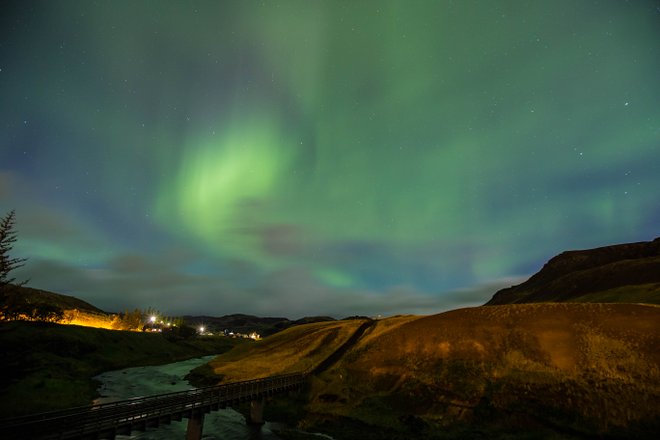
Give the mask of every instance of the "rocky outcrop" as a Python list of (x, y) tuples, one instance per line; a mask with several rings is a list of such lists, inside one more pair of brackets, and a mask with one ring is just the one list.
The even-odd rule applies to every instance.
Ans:
[[(660, 237), (652, 241), (616, 245), (587, 250), (567, 251), (554, 257), (537, 273), (522, 284), (498, 291), (486, 305), (540, 302), (565, 302), (578, 301), (597, 302), (601, 300), (609, 303), (612, 299), (611, 295), (604, 295), (600, 299), (598, 293), (603, 292), (611, 292), (615, 289), (620, 289), (617, 295), (625, 295), (624, 286), (647, 286), (649, 301), (640, 301), (638, 297), (630, 302), (657, 302), (656, 298), (660, 289)], [(626, 302), (624, 298), (618, 298), (618, 302)]]

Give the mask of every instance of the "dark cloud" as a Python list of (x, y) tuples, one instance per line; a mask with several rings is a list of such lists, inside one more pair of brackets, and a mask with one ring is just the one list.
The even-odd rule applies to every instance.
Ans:
[(240, 288), (219, 275), (195, 275), (182, 272), (176, 264), (139, 255), (126, 254), (113, 259), (106, 268), (83, 268), (47, 260), (32, 260), (16, 274), (20, 277), (31, 278), (30, 286), (76, 296), (108, 311), (119, 311), (125, 309), (155, 307), (168, 314), (196, 314), (219, 315), (234, 313), (243, 313), (294, 318), (313, 315), (329, 315), (339, 318), (351, 315), (435, 314), (452, 308), (482, 305), (499, 289), (520, 282), (520, 278), (500, 280), (470, 289), (455, 290), (441, 295), (419, 291), (409, 286), (397, 286), (381, 292), (364, 289), (339, 289), (325, 286), (306, 269), (299, 267), (275, 271), (260, 279), (258, 286)]
[(293, 225), (280, 224), (278, 225), (269, 225), (264, 227), (260, 230), (262, 246), (263, 250), (268, 254), (272, 256), (298, 256), (304, 249), (304, 233), (301, 227)]
[(323, 314), (339, 317), (350, 315), (382, 315), (387, 316), (399, 314), (433, 314), (457, 307), (465, 307), (481, 305), (488, 301), (497, 290), (522, 281), (522, 278), (512, 278), (495, 281), (474, 287), (447, 292), (422, 292), (410, 286), (396, 286), (384, 291), (375, 291), (364, 289), (340, 289), (328, 287), (317, 281), (310, 272), (303, 268), (292, 268), (276, 272), (267, 277), (257, 289), (254, 296), (257, 300), (253, 305), (256, 309), (267, 313), (268, 310), (277, 310), (285, 316), (303, 316), (311, 314)]
[(519, 276), (517, 277), (509, 277), (496, 280), (474, 286), (469, 288), (459, 289), (444, 293), (443, 297), (446, 303), (450, 307), (462, 307), (482, 305), (488, 301), (498, 290), (522, 283), (530, 277), (528, 276)]

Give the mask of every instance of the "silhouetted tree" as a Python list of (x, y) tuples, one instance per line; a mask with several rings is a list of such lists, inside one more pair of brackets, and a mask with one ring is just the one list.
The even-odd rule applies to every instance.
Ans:
[(27, 259), (23, 258), (12, 258), (10, 254), (16, 241), (17, 233), (14, 229), (15, 223), (15, 211), (11, 210), (4, 218), (0, 219), (0, 320), (25, 320), (55, 322), (61, 322), (64, 318), (64, 311), (59, 307), (53, 304), (41, 303), (33, 303), (22, 296), (19, 288), (27, 283), (27, 281), (16, 283), (14, 278), (10, 276), (10, 272), (22, 266)]
[(15, 211), (11, 210), (5, 217), (0, 220), (0, 319), (11, 319), (9, 316), (20, 315), (25, 308), (24, 299), (18, 296), (17, 288), (27, 283), (27, 280), (20, 283), (15, 283), (15, 278), (11, 277), (10, 273), (23, 265), (26, 259), (22, 258), (11, 258), (10, 253), (13, 248), (13, 244), (16, 240), (17, 233), (14, 229), (15, 223)]
[(32, 313), (32, 319), (39, 321), (52, 322), (56, 323), (64, 320), (64, 311), (59, 307), (55, 305), (49, 304), (41, 303), (34, 306)]
[(15, 294), (7, 295), (7, 301), (2, 304), (2, 315), (1, 319), (9, 321), (14, 320), (31, 320), (34, 313), (34, 309), (32, 305), (23, 300)]
[[(22, 258), (11, 258), (9, 254), (13, 248), (13, 244), (16, 240), (17, 233), (14, 229), (15, 223), (15, 211), (11, 210), (0, 222), (0, 292), (4, 292), (7, 285), (14, 283), (15, 279), (10, 277), (10, 272), (22, 266), (27, 259)], [(25, 281), (17, 285), (24, 285), (28, 281)]]
[(197, 332), (194, 328), (184, 324), (176, 327), (175, 333), (179, 336), (185, 339), (191, 338), (196, 336)]

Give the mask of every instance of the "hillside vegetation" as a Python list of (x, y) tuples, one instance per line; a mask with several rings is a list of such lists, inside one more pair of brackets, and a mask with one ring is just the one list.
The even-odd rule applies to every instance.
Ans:
[[(305, 423), (313, 426), (347, 418), (361, 423), (388, 428), (394, 433), (415, 431), (419, 436), (473, 430), (473, 435), (512, 430), (521, 425), (531, 431), (597, 435), (604, 434), (645, 437), (660, 427), (660, 307), (628, 304), (530, 304), (463, 309), (432, 316), (409, 319), (392, 326), (388, 319), (381, 321), (332, 368), (313, 381)], [(351, 437), (339, 431), (341, 438)]]
[(306, 324), (292, 327), (253, 344), (240, 346), (217, 357), (208, 364), (193, 371), (190, 376), (191, 381), (198, 385), (246, 380), (287, 373), (311, 371), (346, 343), (365, 321), (360, 319)]
[(541, 302), (611, 302), (660, 304), (660, 237), (652, 241), (608, 246), (594, 249), (564, 252), (554, 257), (537, 273), (522, 284), (498, 291), (486, 305)]
[[(600, 436), (652, 438), (660, 425), (660, 307), (634, 304), (524, 304), (462, 309), (431, 316), (401, 316), (375, 321), (337, 361), (312, 378), (306, 396), (272, 402), (266, 407), (271, 419), (283, 418), (307, 430), (320, 431), (341, 439), (390, 438), (510, 438), (579, 438), (583, 436)], [(342, 344), (360, 325), (359, 320), (297, 326), (253, 345), (240, 347), (220, 356), (197, 372), (217, 380), (230, 381), (309, 369)]]
[(0, 411), (4, 417), (89, 404), (97, 395), (96, 390), (97, 384), (92, 378), (101, 372), (135, 366), (161, 364), (200, 356), (222, 353), (239, 344), (250, 344), (247, 340), (222, 337), (207, 337), (184, 340), (168, 340), (160, 334), (109, 330), (69, 325), (14, 321), (0, 323), (0, 350), (3, 355), (3, 361), (0, 365)]
[(39, 305), (45, 305), (51, 308), (60, 309), (63, 313), (63, 319), (59, 322), (63, 324), (67, 324), (109, 329), (118, 327), (118, 316), (105, 312), (91, 304), (78, 298), (49, 291), (22, 286), (11, 285), (10, 290), (12, 296), (19, 298), (27, 304), (34, 306)]

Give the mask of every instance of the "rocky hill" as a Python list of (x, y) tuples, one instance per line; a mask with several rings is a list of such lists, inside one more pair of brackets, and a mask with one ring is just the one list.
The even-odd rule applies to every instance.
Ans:
[(545, 264), (541, 270), (522, 284), (498, 291), (486, 305), (544, 302), (615, 302), (660, 304), (660, 237), (652, 241), (615, 245), (586, 250), (567, 251), (555, 256)]

